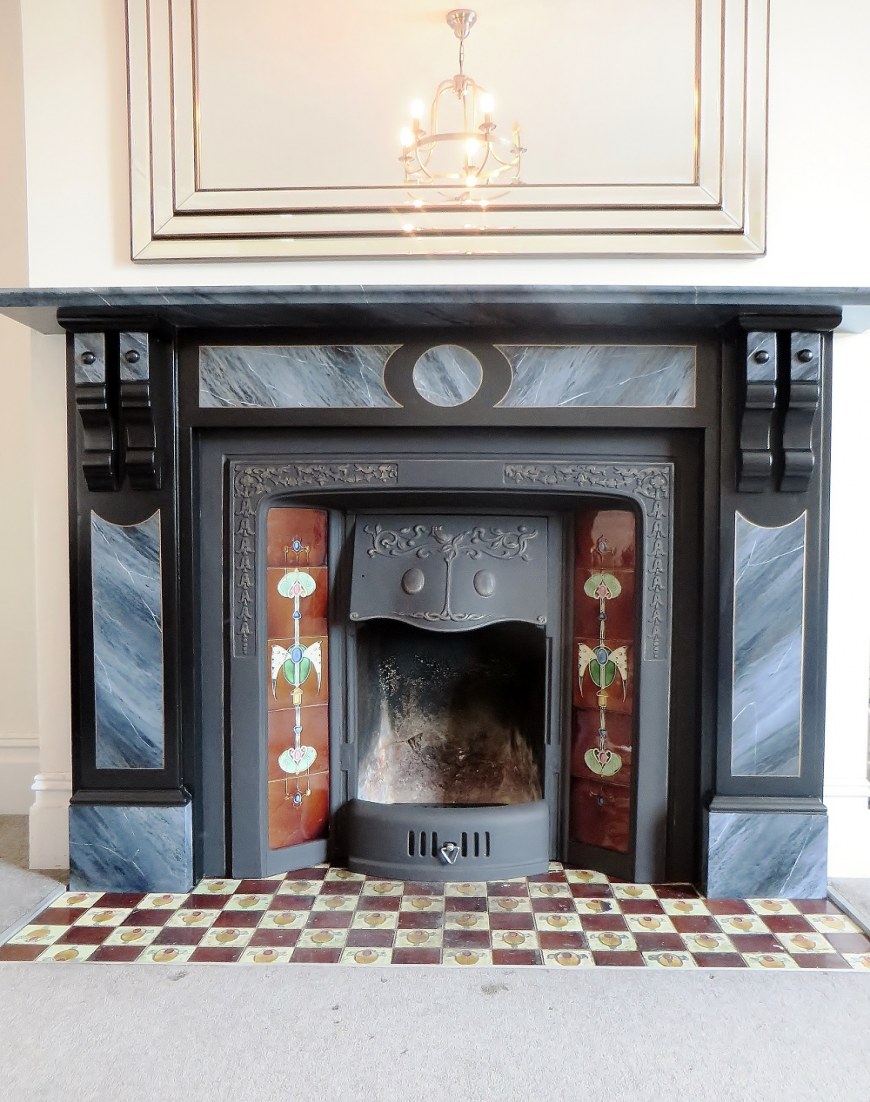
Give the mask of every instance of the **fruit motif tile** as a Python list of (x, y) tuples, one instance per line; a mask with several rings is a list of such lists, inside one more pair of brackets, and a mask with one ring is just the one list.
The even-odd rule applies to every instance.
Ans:
[(567, 869), (555, 863), (545, 875), (506, 881), (454, 883), (383, 881), (326, 865), (262, 879), (201, 880), (188, 895), (64, 892), (30, 922), (15, 929), (0, 945), (0, 961), (178, 964), (207, 963), (269, 965), (292, 963), (367, 965), (432, 964), (459, 968), (536, 965), (553, 968), (642, 967), (682, 970), (694, 968), (749, 968), (758, 970), (845, 969), (870, 974), (870, 937), (830, 902), (817, 900), (750, 899), (704, 900), (692, 886), (626, 884), (591, 870)]

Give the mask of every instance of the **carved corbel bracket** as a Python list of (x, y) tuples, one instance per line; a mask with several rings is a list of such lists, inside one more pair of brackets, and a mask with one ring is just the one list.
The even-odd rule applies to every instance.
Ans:
[(120, 407), (124, 446), (124, 468), (134, 489), (155, 490), (161, 487), (161, 470), (157, 452), (157, 436), (153, 413), (150, 375), (149, 334), (125, 332), (119, 335), (120, 383)]
[(813, 448), (813, 428), (820, 404), (821, 384), (821, 333), (796, 331), (790, 334), (789, 388), (783, 428), (783, 469), (779, 490), (787, 492), (804, 492), (808, 489), (815, 467), (816, 458)]
[(106, 367), (106, 342), (104, 333), (75, 335), (73, 342), (75, 404), (82, 424), (82, 471), (89, 490), (93, 492), (113, 491), (117, 488), (119, 477), (118, 430), (110, 379)]
[(749, 331), (746, 338), (745, 373), (745, 398), (739, 436), (737, 482), (738, 491), (748, 493), (761, 493), (768, 487), (773, 472), (774, 454), (773, 429), (777, 398), (777, 334), (773, 332)]

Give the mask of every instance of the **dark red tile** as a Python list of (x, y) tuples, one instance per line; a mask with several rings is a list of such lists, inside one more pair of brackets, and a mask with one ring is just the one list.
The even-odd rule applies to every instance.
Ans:
[(579, 915), (582, 928), (588, 931), (623, 931), (627, 930), (627, 925), (624, 918), (618, 913), (599, 915), (588, 915), (584, 913)]
[(257, 911), (254, 912), (234, 910), (232, 911), (224, 911), (219, 914), (213, 924), (213, 927), (230, 928), (252, 928), (257, 926), (263, 916), (263, 912)]
[(519, 966), (538, 965), (542, 963), (542, 956), (539, 950), (507, 950), (493, 949), (492, 954), (492, 961), (494, 965), (503, 966)]
[(56, 944), (100, 945), (112, 932), (113, 927), (72, 926), (56, 940)]
[(13, 945), (8, 944), (0, 947), (0, 962), (5, 961), (17, 961), (21, 962), (34, 961), (48, 946), (42, 945), (17, 944)]
[(363, 884), (363, 881), (325, 881), (322, 886), (320, 896), (333, 895), (360, 895)]
[(387, 948), (392, 947), (395, 935), (395, 931), (387, 929), (382, 930), (353, 929), (348, 932), (346, 947)]
[(292, 947), (296, 945), (300, 934), (300, 930), (294, 929), (283, 929), (268, 927), (264, 927), (256, 930), (247, 944), (252, 947)]
[(461, 930), (445, 930), (443, 936), (443, 948), (490, 949), (490, 936), (487, 930)]
[(759, 953), (784, 952), (783, 947), (773, 935), (751, 934), (734, 935), (729, 932), (729, 937), (736, 950), (740, 953)]
[(357, 911), (387, 911), (394, 912), (399, 910), (401, 902), (401, 896), (361, 895), (357, 907)]
[(573, 897), (578, 898), (605, 898), (612, 897), (613, 893), (612, 888), (609, 884), (589, 883), (571, 883), (569, 886)]
[(232, 963), (239, 959), (243, 951), (243, 947), (200, 947), (194, 950), (188, 960), (192, 963)]
[(443, 914), (439, 911), (428, 912), (422, 911), (412, 911), (400, 912), (398, 922), (398, 929), (440, 929), (443, 924)]
[(803, 916), (787, 915), (772, 915), (762, 918), (765, 924), (773, 934), (787, 933), (817, 933), (811, 925)]
[(164, 927), (157, 936), (152, 944), (161, 945), (198, 945), (206, 932), (206, 928), (182, 927)]
[(430, 896), (444, 896), (445, 884), (441, 882), (405, 881), (404, 886), (404, 894), (407, 896), (415, 895)]
[(664, 913), (664, 909), (658, 901), (649, 899), (621, 899), (619, 903), (621, 911), (626, 914), (644, 914), (655, 915)]
[(540, 913), (554, 913), (573, 914), (577, 912), (572, 898), (568, 897), (531, 897), (531, 904), (533, 912)]
[(445, 897), (445, 912), (473, 912), (478, 913), (487, 911), (487, 901), (486, 897), (480, 896)]
[(679, 934), (665, 933), (646, 933), (632, 932), (638, 948), (641, 952), (664, 951), (674, 951), (678, 952), (685, 951), (686, 947)]
[(699, 967), (708, 968), (731, 968), (748, 967), (742, 957), (736, 953), (692, 953), (694, 958)]
[(544, 883), (563, 884), (567, 881), (564, 872), (560, 871), (549, 871), (545, 873), (532, 875), (526, 878), (529, 883)]
[(293, 949), (292, 961), (295, 963), (337, 963), (340, 959), (341, 953), (341, 949), (299, 948)]
[(573, 949), (583, 949), (587, 947), (587, 943), (583, 934), (578, 931), (539, 931), (538, 938), (541, 949), (548, 950)]
[(613, 952), (601, 951), (593, 951), (593, 958), (597, 966), (621, 966), (625, 967), (636, 966), (645, 966), (645, 962), (643, 957), (640, 952), (630, 951), (617, 951)]
[(744, 900), (734, 899), (705, 899), (705, 904), (710, 913), (716, 915), (732, 915), (753, 914), (752, 910)]
[(255, 894), (270, 895), (275, 893), (278, 889), (280, 885), (279, 881), (263, 879), (246, 879), (241, 881), (234, 893), (238, 895)]
[(698, 915), (673, 915), (669, 916), (674, 927), (679, 933), (721, 933), (721, 929), (712, 916)]
[(837, 953), (823, 952), (821, 953), (797, 953), (793, 955), (793, 959), (801, 968), (834, 969), (846, 969), (851, 966)]
[(127, 926), (163, 926), (172, 916), (176, 912), (168, 909), (142, 909), (135, 910), (123, 920), (122, 925)]
[(844, 912), (829, 899), (796, 899), (791, 901), (796, 908), (804, 914), (829, 914), (840, 915)]
[(32, 924), (63, 926), (70, 925), (82, 916), (87, 908), (75, 908), (49, 907), (32, 920)]
[(522, 881), (516, 882), (489, 882), (487, 885), (487, 894), (496, 897), (512, 897), (527, 898), (529, 893), (527, 887), (526, 882)]
[(338, 929), (349, 928), (353, 919), (354, 911), (311, 911), (306, 922), (306, 927), (310, 929)]
[(824, 936), (838, 952), (861, 953), (870, 953), (870, 938), (860, 933), (841, 933), (825, 932)]
[(489, 918), (491, 930), (512, 930), (525, 931), (534, 929), (534, 918), (532, 914), (527, 912), (491, 912)]
[(428, 965), (440, 965), (441, 954), (439, 949), (415, 948), (403, 948), (394, 949), (392, 955), (392, 964)]
[(192, 894), (185, 899), (180, 909), (193, 910), (201, 909), (208, 910), (221, 910), (232, 896), (223, 894), (219, 895), (209, 894)]
[(139, 958), (144, 951), (145, 946), (123, 945), (102, 945), (88, 959), (92, 962), (101, 962), (130, 963)]
[(309, 880), (323, 880), (329, 870), (325, 867), (310, 867), (286, 873), (284, 876), (284, 881)]
[(308, 911), (312, 908), (317, 896), (312, 895), (306, 896), (300, 896), (283, 894), (275, 896), (268, 906), (268, 910)]
[(138, 907), (143, 898), (143, 893), (116, 893), (108, 892), (103, 894), (97, 902), (92, 906), (97, 906), (101, 908), (114, 908), (118, 909)]
[(663, 884), (659, 885), (652, 885), (660, 899), (687, 899), (698, 898), (699, 894), (696, 888), (690, 884)]

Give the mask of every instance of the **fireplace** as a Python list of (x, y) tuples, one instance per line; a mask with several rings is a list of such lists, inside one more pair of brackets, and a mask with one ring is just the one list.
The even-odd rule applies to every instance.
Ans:
[(60, 312), (69, 333), (76, 659), (75, 790), (71, 810), (71, 880), (76, 888), (181, 891), (200, 875), (257, 878), (331, 859), (376, 875), (421, 881), (501, 879), (543, 871), (552, 859), (638, 881), (692, 880), (718, 896), (824, 894), (826, 818), (821, 799), (824, 592), (808, 583), (824, 573), (827, 494), (827, 379), (834, 314), (807, 303), (761, 312), (731, 296), (710, 305), (585, 301), (581, 292), (535, 298), (507, 290), (432, 303), (425, 293), (358, 297), (286, 295), (284, 303), (231, 301)]

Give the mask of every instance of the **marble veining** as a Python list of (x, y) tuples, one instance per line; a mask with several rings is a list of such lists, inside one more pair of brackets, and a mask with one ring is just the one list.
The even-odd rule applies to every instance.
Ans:
[(163, 642), (161, 586), (160, 522), (159, 511), (138, 525), (120, 526), (91, 513), (91, 533), (96, 739), (96, 765), (100, 768), (154, 769), (162, 767), (164, 760)]
[(786, 526), (770, 528), (755, 525), (738, 512), (735, 522), (734, 630), (731, 763), (733, 775), (764, 776), (797, 776), (800, 772), (806, 521), (805, 513)]
[(498, 404), (503, 407), (541, 407), (548, 408), (593, 406), (602, 407), (693, 407), (695, 403), (695, 350), (692, 346), (622, 345), (497, 345), (511, 364), (514, 377), (508, 393)]
[[(105, 347), (105, 336), (101, 333), (93, 334), (77, 334), (74, 338), (74, 376), (76, 384), (91, 383), (104, 383), (106, 378)], [(89, 363), (82, 362), (82, 357), (89, 354), (94, 357), (93, 362)]]
[(730, 898), (763, 897), (804, 899), (822, 898), (826, 895), (827, 841), (827, 816), (822, 813), (780, 812), (710, 812), (709, 817), (707, 894), (711, 897)]
[(181, 806), (161, 806), (71, 805), (70, 810), (70, 889), (81, 890), (182, 893), (190, 891), (193, 883), (192, 826), (191, 804)]
[(436, 406), (445, 407), (457, 406), (466, 402), (476, 394), (482, 382), (482, 367), (476, 356), (466, 349), (455, 345), (439, 345), (427, 350), (417, 361), (413, 369), (413, 381), (415, 388), (424, 400)]
[[(129, 382), (146, 381), (149, 376), (148, 345), (148, 333), (123, 333), (120, 337), (120, 378), (122, 382)], [(132, 361), (127, 358), (128, 353), (135, 353)]]
[(396, 408), (397, 404), (385, 389), (383, 378), (386, 361), (399, 345), (247, 346), (205, 346), (200, 349), (199, 368), (199, 399), (201, 408)]

